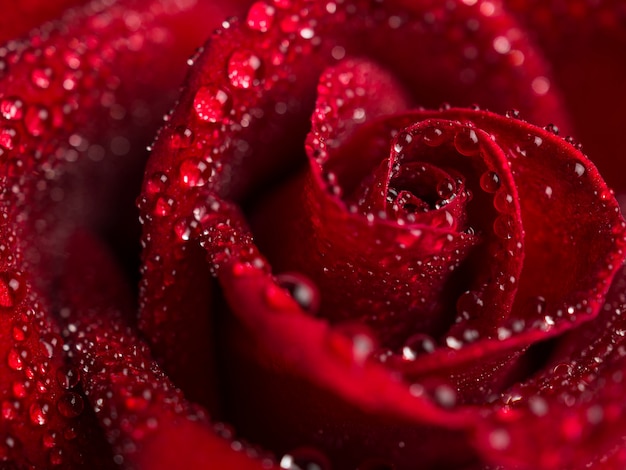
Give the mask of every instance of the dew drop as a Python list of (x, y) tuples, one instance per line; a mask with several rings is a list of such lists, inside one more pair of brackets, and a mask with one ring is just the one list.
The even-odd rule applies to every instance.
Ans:
[(74, 392), (66, 392), (58, 399), (57, 404), (57, 409), (61, 415), (67, 418), (74, 418), (79, 416), (82, 412), (84, 408), (84, 402), (81, 396)]
[(39, 136), (43, 134), (50, 120), (50, 113), (46, 107), (38, 105), (29, 106), (24, 117), (24, 125), (29, 133), (34, 136)]
[(495, 234), (499, 237), (506, 240), (513, 238), (514, 232), (513, 225), (513, 221), (510, 216), (504, 214), (500, 214), (495, 220), (493, 224), (493, 229)]
[(177, 126), (174, 130), (170, 137), (169, 144), (171, 149), (178, 149), (187, 148), (191, 146), (194, 139), (194, 135), (193, 131), (185, 126)]
[(242, 89), (247, 89), (254, 85), (258, 85), (262, 72), (262, 61), (257, 55), (249, 51), (244, 50), (240, 50), (234, 52), (230, 57), (228, 62), (227, 71), (230, 82), (234, 87)]
[(150, 194), (156, 194), (162, 191), (165, 187), (168, 181), (168, 176), (161, 172), (156, 172), (149, 176), (146, 185), (146, 192)]
[(435, 402), (440, 406), (447, 409), (451, 408), (455, 406), (457, 401), (457, 392), (450, 385), (446, 384), (439, 384), (434, 388), (432, 392), (432, 396)]
[(172, 198), (164, 197), (158, 197), (154, 205), (153, 214), (160, 217), (164, 217), (172, 213), (174, 208), (174, 201)]
[(454, 181), (449, 178), (445, 178), (437, 183), (436, 189), (437, 193), (441, 199), (446, 200), (452, 197), (456, 190), (456, 185)]
[(432, 337), (424, 334), (415, 334), (406, 340), (402, 348), (402, 356), (404, 360), (411, 361), (415, 360), (421, 355), (431, 353), (435, 350), (436, 344)]
[(205, 185), (208, 181), (212, 173), (207, 163), (203, 160), (193, 159), (187, 159), (182, 161), (179, 167), (179, 179), (182, 185), (189, 187), (197, 187)]
[(29, 412), (29, 416), (32, 423), (36, 425), (42, 426), (46, 424), (48, 419), (49, 408), (50, 408), (48, 404), (40, 401), (35, 401), (30, 405)]
[(48, 67), (42, 68), (35, 68), (31, 73), (31, 81), (34, 86), (43, 89), (49, 88), (53, 74), (52, 69)]
[(2, 126), (4, 127), (0, 127), (0, 147), (9, 150), (13, 149), (17, 143), (17, 132), (14, 128), (6, 126)]
[(584, 175), (586, 170), (585, 169), (584, 165), (578, 162), (575, 162), (573, 165), (573, 170), (576, 175), (576, 176), (581, 177)]
[(24, 366), (24, 363), (20, 354), (19, 351), (14, 348), (9, 350), (7, 359), (7, 363), (9, 367), (13, 370), (18, 371), (22, 370)]
[(275, 8), (267, 3), (260, 1), (252, 5), (246, 17), (246, 23), (250, 29), (261, 32), (267, 32), (271, 27), (273, 23), (275, 15)]
[(410, 133), (406, 132), (400, 132), (394, 140), (393, 148), (394, 152), (399, 153), (403, 152), (410, 145), (413, 140), (413, 138)]
[(56, 373), (56, 378), (57, 382), (63, 389), (68, 390), (73, 388), (79, 384), (80, 380), (80, 376), (79, 371), (72, 367), (63, 365), (59, 368)]
[(507, 192), (503, 187), (501, 190), (498, 190), (494, 198), (494, 206), (496, 210), (502, 213), (509, 213), (514, 211), (514, 199), (512, 195)]
[(473, 156), (478, 154), (480, 149), (478, 137), (474, 129), (464, 127), (457, 132), (454, 139), (454, 144), (457, 151), (461, 154), (467, 156)]
[(303, 310), (313, 315), (317, 313), (320, 305), (320, 295), (319, 290), (313, 282), (305, 276), (299, 273), (286, 273), (276, 276), (277, 283), (282, 287), (288, 291), (293, 298)]
[(0, 102), (0, 112), (5, 119), (12, 120), (18, 120), (22, 118), (23, 114), (24, 103), (20, 98), (16, 97), (5, 97)]
[(279, 464), (281, 469), (290, 470), (330, 470), (331, 466), (327, 457), (317, 449), (309, 447), (300, 447), (289, 452), (282, 457)]
[[(333, 350), (349, 362), (355, 362), (358, 364), (364, 364), (367, 359), (374, 353), (377, 348), (377, 341), (373, 333), (366, 326), (356, 323), (348, 322), (335, 326), (329, 333), (329, 344)], [(346, 337), (348, 340), (347, 344), (345, 341)]]
[(477, 291), (469, 290), (460, 295), (457, 301), (456, 308), (458, 313), (464, 320), (468, 320), (472, 318), (479, 318), (485, 306), (481, 295)]
[(487, 171), (481, 175), (480, 180), (480, 185), (483, 190), (488, 193), (495, 193), (499, 188), (501, 184), (501, 180), (497, 173), (491, 171)]
[(431, 126), (424, 129), (422, 135), (422, 139), (425, 144), (432, 147), (436, 147), (444, 143), (447, 137), (445, 133), (441, 128), (435, 126)]
[(194, 98), (193, 106), (197, 116), (201, 121), (215, 123), (222, 119), (230, 109), (230, 98), (227, 92), (218, 88), (203, 86), (198, 89)]

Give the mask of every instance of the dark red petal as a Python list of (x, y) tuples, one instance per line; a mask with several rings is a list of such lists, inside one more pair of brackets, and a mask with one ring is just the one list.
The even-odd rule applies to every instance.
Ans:
[(210, 425), (204, 411), (186, 401), (181, 392), (163, 373), (151, 356), (148, 348), (126, 323), (132, 314), (131, 299), (122, 273), (100, 243), (87, 233), (77, 233), (70, 241), (69, 254), (61, 281), (61, 309), (66, 325), (65, 331), (73, 364), (80, 371), (85, 393), (114, 450), (114, 462), (127, 468), (164, 469), (174, 468), (255, 469), (269, 469), (274, 467), (271, 459), (262, 459), (256, 450), (232, 438), (218, 435), (219, 426)]
[[(65, 369), (63, 342), (52, 316), (54, 292), (51, 288), (66, 239), (74, 224), (96, 225), (108, 216), (115, 203), (103, 199), (97, 185), (110, 182), (111, 173), (125, 179), (131, 161), (141, 161), (142, 150), (137, 159), (128, 158), (127, 151), (144, 147), (166, 105), (166, 93), (180, 78), (193, 35), (181, 34), (181, 22), (194, 17), (194, 11), (178, 8), (174, 2), (146, 2), (113, 3), (110, 7), (96, 2), (67, 14), (64, 20), (31, 32), (29, 39), (12, 41), (2, 48), (2, 64), (6, 66), (0, 76), (0, 193), (1, 285), (0, 397), (5, 414), (0, 424), (3, 459), (21, 466), (34, 465), (41, 468), (56, 464), (69, 468), (106, 462), (97, 433), (90, 437), (90, 428), (96, 428), (92, 414), (79, 407), (79, 390), (68, 390), (57, 378)], [(151, 105), (138, 105), (142, 99)], [(107, 163), (99, 161), (108, 154)]]
[[(70, 7), (85, 3), (85, 0), (58, 0), (54, 2), (43, 0), (25, 0), (4, 6), (0, 20), (0, 43), (25, 35), (33, 28), (38, 26), (43, 22), (56, 19), (64, 10)], [(0, 68), (0, 78), (3, 74), (3, 70)]]
[[(230, 23), (207, 44), (205, 52), (199, 57), (177, 109), (161, 134), (148, 168), (140, 204), (144, 221), (145, 267), (142, 285), (142, 327), (160, 355), (166, 356), (166, 369), (172, 372), (185, 366), (171, 351), (175, 337), (189, 330), (185, 324), (199, 310), (187, 308), (194, 302), (182, 301), (195, 290), (185, 286), (198, 263), (190, 242), (194, 230), (201, 232), (212, 225), (210, 221), (196, 219), (190, 199), (201, 198), (197, 187), (206, 188), (219, 199), (225, 196), (240, 196), (299, 165), (318, 74), (325, 68), (346, 57), (365, 56), (384, 65), (413, 92), (412, 100), (423, 105), (438, 105), (445, 100), (468, 104), (472, 102), (502, 110), (515, 107), (536, 119), (566, 122), (559, 110), (557, 95), (545, 87), (537, 92), (532, 83), (548, 78), (545, 64), (519, 32), (515, 23), (495, 5), (486, 10), (478, 5), (441, 5), (426, 1), (402, 6), (394, 4), (384, 6), (359, 1), (346, 4), (299, 3), (270, 5), (258, 2), (241, 24)], [(503, 53), (493, 49), (493, 41), (502, 35), (510, 35), (511, 51)], [(189, 351), (202, 351), (206, 346), (188, 341)], [(172, 315), (174, 304), (187, 313), (176, 316)]]
[[(623, 439), (626, 434), (626, 409), (623, 398), (626, 391), (626, 380), (624, 373), (626, 346), (624, 339), (626, 324), (623, 314), (626, 308), (624, 293), (626, 285), (626, 268), (622, 267), (615, 278), (604, 305), (596, 319), (571, 332), (560, 341), (544, 368), (532, 378), (514, 386), (496, 403), (491, 417), (480, 428), (477, 438), (486, 455), (493, 461), (530, 469), (573, 468), (595, 468), (618, 469), (625, 467), (626, 459), (623, 449)], [(527, 450), (531, 442), (535, 451), (529, 456)], [(545, 436), (540, 440), (535, 439), (537, 435)]]
[(585, 151), (598, 167), (611, 187), (622, 193), (626, 190), (623, 176), (625, 167), (623, 160), (616, 152), (623, 147), (623, 111), (626, 107), (626, 92), (623, 85), (626, 80), (626, 62), (623, 58), (623, 52), (626, 48), (626, 5), (619, 0), (597, 2), (585, 0), (567, 0), (556, 2), (505, 0), (503, 5), (516, 14), (531, 36), (542, 48), (551, 65), (555, 82), (565, 97), (564, 103), (572, 119), (574, 138), (583, 145)]

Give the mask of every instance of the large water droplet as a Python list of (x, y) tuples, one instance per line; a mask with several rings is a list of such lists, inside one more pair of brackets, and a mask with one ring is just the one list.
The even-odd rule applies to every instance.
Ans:
[(64, 389), (68, 390), (77, 386), (80, 381), (80, 375), (77, 369), (70, 366), (61, 366), (56, 373), (56, 378), (59, 385)]
[(20, 98), (16, 97), (5, 97), (0, 102), (0, 112), (5, 119), (12, 120), (18, 120), (22, 118), (23, 114), (24, 103)]
[(47, 89), (50, 85), (53, 74), (52, 69), (48, 67), (44, 67), (42, 68), (35, 68), (31, 73), (31, 81), (34, 86), (43, 89)]
[(67, 392), (60, 397), (57, 402), (57, 409), (61, 415), (67, 418), (74, 418), (80, 415), (84, 408), (84, 402), (82, 398), (79, 394), (72, 392)]
[(495, 193), (499, 188), (501, 184), (501, 180), (497, 173), (491, 171), (487, 171), (481, 175), (480, 180), (480, 185), (483, 190), (488, 193)]
[(34, 136), (39, 136), (43, 134), (50, 120), (50, 113), (46, 107), (38, 105), (34, 105), (28, 107), (24, 117), (24, 125), (29, 133)]
[(470, 128), (461, 128), (456, 134), (454, 140), (454, 144), (457, 151), (463, 155), (468, 156), (473, 156), (478, 154), (480, 149), (479, 143), (478, 136), (475, 130)]
[(29, 416), (32, 423), (36, 425), (42, 426), (46, 424), (48, 419), (48, 414), (50, 410), (49, 404), (40, 401), (36, 401), (31, 404), (29, 411)]
[(227, 71), (230, 82), (235, 88), (247, 89), (258, 84), (262, 74), (262, 60), (255, 54), (246, 50), (237, 50), (229, 58)]
[(223, 118), (230, 109), (230, 98), (227, 92), (218, 88), (204, 86), (198, 89), (195, 96), (193, 104), (194, 109), (199, 119), (206, 122), (217, 122)]
[(6, 126), (2, 126), (4, 127), (0, 127), (0, 147), (8, 150), (12, 150), (17, 143), (17, 132), (14, 128)]
[(273, 23), (275, 15), (275, 8), (264, 2), (260, 1), (253, 4), (250, 9), (246, 18), (246, 23), (250, 29), (262, 32), (267, 32), (271, 27)]

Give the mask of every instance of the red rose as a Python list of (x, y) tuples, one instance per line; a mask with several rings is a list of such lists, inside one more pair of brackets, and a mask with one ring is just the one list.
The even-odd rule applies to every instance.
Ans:
[[(616, 137), (595, 139), (601, 120), (588, 118), (597, 89), (575, 89), (589, 77), (597, 84), (607, 62), (622, 77), (611, 48), (623, 43), (623, 7), (567, 4), (556, 28), (547, 19), (559, 9), (469, 0), (457, 2), (269, 1), (254, 3), (240, 20), (226, 20), (195, 57), (180, 97), (152, 147), (138, 203), (143, 226), (138, 315), (125, 279), (132, 269), (133, 224), (119, 212), (143, 158), (120, 159), (152, 133), (165, 93), (174, 87), (188, 47), (236, 5), (202, 16), (210, 7), (143, 2), (90, 6), (5, 48), (0, 64), (0, 145), (3, 160), (0, 297), (3, 365), (0, 458), (14, 467), (245, 468), (333, 469), (494, 468), (624, 468), (623, 391), (624, 223), (612, 192), (572, 139), (560, 137), (558, 128), (588, 136), (593, 159), (609, 170), (617, 164), (607, 149)], [(572, 60), (560, 40), (588, 18), (572, 45), (611, 43), (606, 60), (589, 53), (595, 69), (570, 76)], [(110, 246), (128, 267), (120, 271)], [(607, 85), (617, 104), (625, 96)]]

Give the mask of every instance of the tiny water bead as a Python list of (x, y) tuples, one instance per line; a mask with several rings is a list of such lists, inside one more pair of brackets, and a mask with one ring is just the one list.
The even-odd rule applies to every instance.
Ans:
[(201, 121), (215, 123), (223, 119), (226, 114), (230, 111), (231, 104), (231, 100), (227, 91), (210, 86), (204, 86), (199, 88), (194, 97), (193, 106), (197, 116)]
[(257, 55), (250, 51), (244, 50), (238, 50), (231, 55), (228, 62), (227, 73), (231, 84), (236, 88), (245, 89), (258, 85), (262, 74), (262, 61)]

